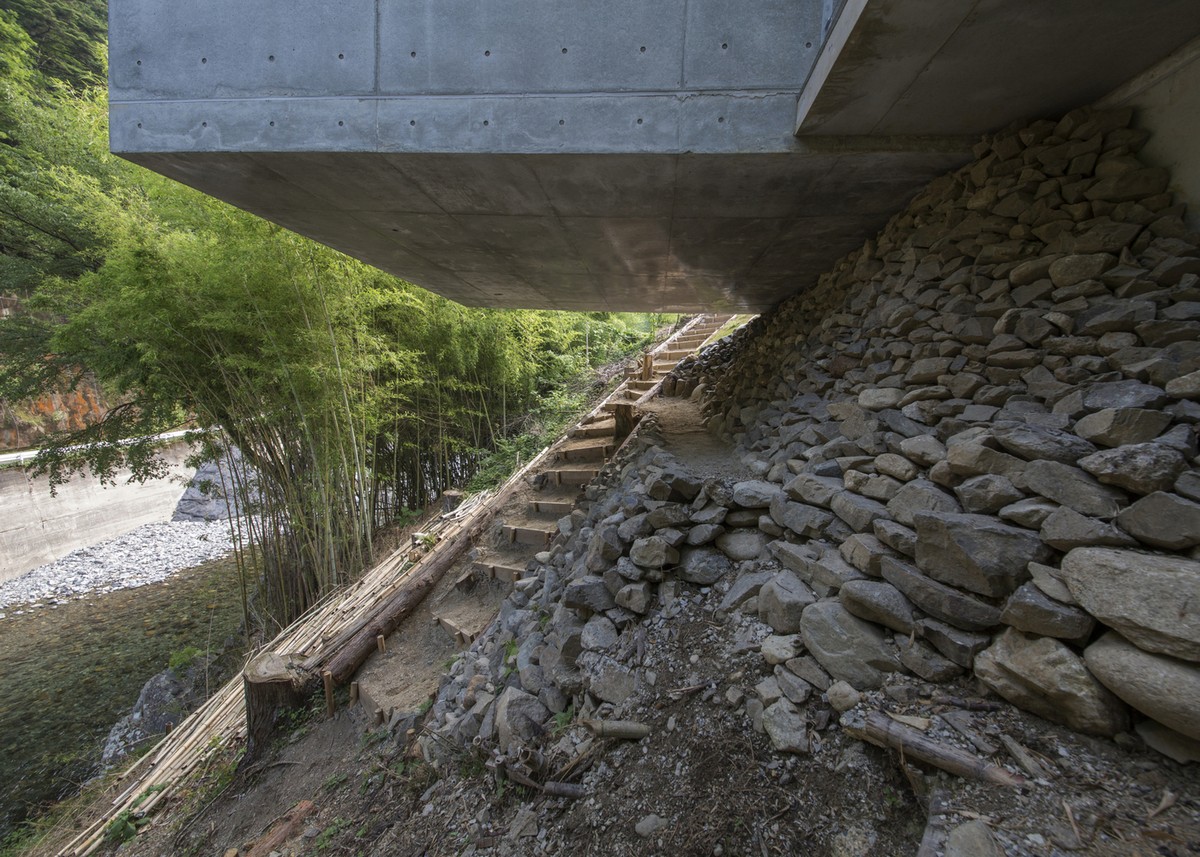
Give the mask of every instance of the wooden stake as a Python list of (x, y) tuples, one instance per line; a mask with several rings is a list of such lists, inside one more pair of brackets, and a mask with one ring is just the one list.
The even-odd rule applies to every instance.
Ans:
[(355, 705), (359, 701), (360, 687), (358, 680), (350, 683), (350, 689), (349, 693), (350, 699), (350, 705)]
[(387, 649), (385, 636), (379, 633), (376, 637), (376, 642), (377, 648), (380, 654), (386, 654)]
[(332, 717), (335, 713), (334, 686), (333, 675), (330, 670), (324, 670), (322, 674), (326, 699), (327, 717)]

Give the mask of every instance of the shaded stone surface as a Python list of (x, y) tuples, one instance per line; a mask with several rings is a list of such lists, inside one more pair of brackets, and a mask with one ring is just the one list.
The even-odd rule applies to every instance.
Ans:
[(1157, 443), (1141, 443), (1128, 445), (1092, 454), (1079, 460), (1079, 466), (1103, 483), (1117, 486), (1137, 494), (1147, 494), (1170, 489), (1178, 476), (1186, 468), (1186, 459), (1179, 451)]
[(926, 613), (967, 630), (986, 630), (1000, 624), (1000, 609), (971, 596), (957, 589), (934, 580), (907, 563), (889, 558), (884, 560), (882, 567), (884, 579), (894, 586), (915, 605)]
[(802, 633), (805, 647), (834, 678), (843, 680), (860, 690), (880, 687), (884, 673), (902, 669), (898, 659), (887, 645), (883, 632), (876, 626), (851, 615), (838, 601), (824, 601), (810, 605), (804, 612), (802, 620)]
[(974, 665), (975, 674), (992, 690), (1019, 707), (1082, 732), (1110, 736), (1128, 729), (1128, 715), (1124, 705), (1087, 670), (1082, 659), (1061, 643), (1048, 637), (1030, 637), (1014, 629), (1007, 629), (991, 646), (976, 657)]
[(1128, 550), (1097, 548), (1079, 548), (1068, 553), (1062, 564), (1062, 576), (1073, 596), (1086, 611), (1143, 649), (1200, 662), (1200, 562), (1182, 557), (1152, 555)]
[(899, 590), (887, 582), (874, 580), (849, 581), (839, 592), (839, 597), (844, 607), (853, 614), (861, 618), (906, 634), (911, 633), (913, 626), (913, 605)]
[(758, 605), (759, 617), (777, 633), (786, 634), (793, 634), (800, 631), (802, 614), (806, 607), (816, 601), (816, 597), (812, 590), (790, 570), (777, 575), (760, 589), (758, 596)]
[(1151, 546), (1175, 550), (1182, 550), (1200, 544), (1200, 504), (1171, 493), (1159, 491), (1148, 495), (1122, 511), (1117, 517), (1117, 524), (1140, 542)]
[(1136, 709), (1157, 721), (1193, 739), (1200, 739), (1200, 666), (1166, 656), (1145, 652), (1115, 632), (1110, 631), (1086, 649), (1084, 655), (1088, 668), (1107, 688)]
[(1091, 633), (1095, 625), (1095, 620), (1083, 610), (1062, 603), (1046, 595), (1031, 581), (1023, 585), (1010, 596), (1001, 615), (1002, 622), (1027, 633), (1074, 641), (1085, 640)]
[(1052, 461), (1036, 461), (1030, 463), (1025, 473), (1025, 483), (1029, 490), (1082, 514), (1097, 517), (1111, 517), (1119, 512), (1128, 502), (1122, 491), (1100, 484), (1096, 479), (1079, 468)]
[(914, 522), (917, 535), (916, 564), (926, 574), (939, 581), (990, 597), (1005, 597), (1029, 576), (1025, 567), (1031, 561), (1044, 561), (1049, 554), (1036, 533), (1004, 524), (989, 516), (922, 512), (915, 516)]

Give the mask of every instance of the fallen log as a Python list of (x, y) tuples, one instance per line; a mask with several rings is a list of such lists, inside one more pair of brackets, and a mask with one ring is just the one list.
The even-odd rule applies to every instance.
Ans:
[(842, 729), (856, 739), (901, 752), (904, 756), (933, 766), (965, 778), (976, 779), (1004, 786), (1017, 787), (1027, 784), (1027, 780), (996, 765), (988, 763), (971, 754), (957, 748), (940, 743), (917, 730), (894, 721), (881, 712), (869, 712), (862, 718), (854, 717), (843, 720)]
[(276, 852), (288, 841), (301, 833), (305, 820), (316, 811), (316, 807), (311, 801), (303, 800), (296, 804), (283, 818), (279, 819), (265, 836), (254, 843), (247, 852), (246, 857), (268, 857), (272, 852)]
[(402, 621), (414, 611), (445, 574), (472, 545), (473, 540), (482, 527), (480, 523), (443, 545), (429, 557), (427, 565), (378, 609), (375, 615), (327, 661), (325, 668), (331, 674), (334, 683), (340, 685), (349, 680), (371, 653), (378, 648), (378, 637), (390, 635)]

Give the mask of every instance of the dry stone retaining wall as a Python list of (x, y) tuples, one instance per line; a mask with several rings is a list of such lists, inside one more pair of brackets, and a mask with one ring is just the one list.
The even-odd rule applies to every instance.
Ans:
[(770, 511), (758, 527), (774, 539), (769, 549), (796, 577), (775, 589), (800, 589), (813, 603), (787, 618), (761, 593), (758, 607), (778, 630), (801, 632), (806, 648), (829, 673), (860, 688), (876, 684), (879, 670), (904, 669), (933, 681), (967, 670), (1016, 705), (1086, 732), (1112, 735), (1132, 725), (1157, 746), (1200, 741), (1200, 474), (1197, 457), (1200, 387), (1200, 237), (1188, 231), (1164, 170), (1143, 165), (1137, 154), (1149, 135), (1131, 124), (1131, 113), (1076, 111), (1056, 123), (1046, 120), (984, 140), (976, 149), (977, 161), (928, 185), (878, 236), (722, 350), (680, 367), (666, 385), (675, 394), (703, 397), (709, 429), (738, 443), (764, 481), (755, 489)]
[[(1200, 492), (1196, 429), (1200, 416), (1200, 252), (1168, 188), (1169, 176), (1136, 159), (1146, 134), (1130, 125), (1130, 114), (1076, 112), (981, 142), (977, 162), (932, 183), (876, 237), (808, 290), (672, 374), (667, 390), (703, 399), (709, 429), (736, 441), (754, 478), (736, 482), (699, 477), (657, 446), (652, 416), (586, 491), (587, 503), (559, 522), (559, 536), (531, 564), (489, 629), (449, 670), (418, 740), (430, 759), (473, 751), (512, 772), (527, 764), (531, 744), (570, 760), (586, 753), (587, 742), (552, 735), (552, 714), (653, 720), (665, 672), (726, 705), (719, 716), (747, 720), (781, 753), (806, 753), (812, 736), (863, 691), (884, 686), (895, 672), (938, 683), (971, 673), (1018, 706), (1085, 732), (1111, 736), (1135, 726), (1147, 741), (1181, 758), (1200, 753)], [(664, 663), (655, 651), (694, 612), (710, 618), (692, 656), (732, 670), (724, 683), (689, 682), (686, 665)]]

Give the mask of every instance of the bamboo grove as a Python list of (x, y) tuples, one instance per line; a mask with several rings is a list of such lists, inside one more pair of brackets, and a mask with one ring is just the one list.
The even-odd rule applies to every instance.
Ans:
[(236, 446), (250, 467), (234, 470), (227, 491), (240, 492), (252, 514), (230, 523), (245, 550), (247, 603), (263, 622), (285, 623), (369, 564), (376, 529), (425, 504), (447, 487), (466, 483), (495, 450), (517, 452), (559, 415), (568, 384), (587, 370), (643, 344), (655, 319), (629, 315), (469, 310), (108, 155), (104, 91), (86, 87), (96, 76), (59, 81), (43, 68), (54, 68), (11, 12), (0, 13), (0, 294), (21, 299), (23, 311), (0, 322), (0, 397), (13, 403), (94, 379), (116, 405), (86, 431), (55, 438), (38, 463), (57, 483), (82, 472), (109, 479), (123, 466), (145, 479), (161, 471), (152, 443), (140, 439), (180, 425), (195, 425), (198, 457), (215, 457)]

